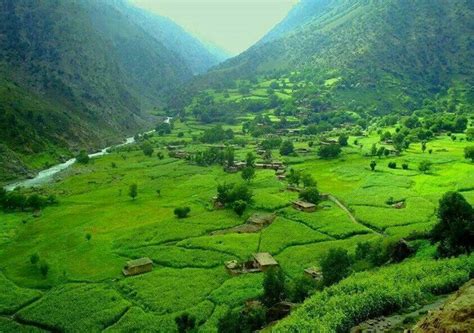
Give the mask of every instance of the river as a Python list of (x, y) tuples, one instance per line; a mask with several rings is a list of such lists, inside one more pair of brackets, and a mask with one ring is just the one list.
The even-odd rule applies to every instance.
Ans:
[[(30, 179), (20, 180), (5, 186), (4, 189), (8, 191), (11, 191), (18, 187), (30, 187), (42, 185), (52, 181), (55, 175), (71, 166), (76, 162), (76, 158), (72, 158), (65, 162), (53, 166), (47, 169), (40, 171), (35, 177)], [(87, 155), (91, 158), (96, 158), (108, 154), (108, 150), (115, 147), (119, 147), (131, 144), (135, 142), (134, 137), (125, 138), (125, 142), (121, 144), (109, 147), (103, 149), (98, 152)], [(163, 121), (166, 123), (170, 123), (172, 117), (168, 117)], [(149, 131), (143, 134), (149, 134), (155, 132), (154, 131)]]

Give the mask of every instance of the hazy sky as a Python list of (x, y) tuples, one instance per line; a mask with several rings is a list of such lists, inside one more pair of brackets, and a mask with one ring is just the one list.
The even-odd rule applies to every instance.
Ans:
[(298, 0), (132, 0), (136, 5), (172, 19), (187, 30), (205, 41), (210, 42), (224, 49), (233, 55), (237, 54), (245, 50), (256, 42), (275, 25), (282, 20)]

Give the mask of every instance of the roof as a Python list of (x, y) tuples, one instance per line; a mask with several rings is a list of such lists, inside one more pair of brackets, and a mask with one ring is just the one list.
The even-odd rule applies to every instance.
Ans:
[(270, 253), (256, 253), (254, 254), (253, 255), (254, 259), (258, 262), (259, 265), (264, 266), (271, 266), (278, 265), (277, 261), (272, 257)]
[(312, 208), (317, 206), (315, 204), (304, 201), (298, 200), (293, 203), (301, 207), (306, 208)]
[(148, 257), (144, 257), (139, 259), (133, 260), (127, 262), (127, 266), (130, 267), (142, 266), (154, 263)]

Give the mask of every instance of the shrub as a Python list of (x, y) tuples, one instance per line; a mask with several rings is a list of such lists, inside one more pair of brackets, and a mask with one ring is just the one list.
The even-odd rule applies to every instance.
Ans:
[(465, 253), (470, 253), (474, 246), (474, 209), (459, 192), (448, 192), (439, 200), (438, 218), (438, 222), (431, 231), (431, 238), (433, 243), (438, 243), (438, 254), (443, 257)]
[(38, 254), (36, 253), (32, 254), (30, 257), (30, 261), (32, 265), (36, 265), (39, 261), (39, 259), (40, 259)]
[(174, 209), (174, 213), (176, 217), (180, 219), (185, 218), (187, 217), (191, 210), (189, 207), (178, 207)]
[(404, 170), (408, 170), (409, 169), (409, 165), (407, 163), (403, 163), (402, 165), (402, 169)]
[(288, 140), (283, 142), (282, 143), (280, 147), (280, 154), (283, 156), (287, 156), (293, 153), (294, 151), (294, 147), (292, 142)]
[(374, 161), (371, 161), (370, 166), (371, 170), (374, 171), (375, 171), (375, 168), (377, 164), (376, 161), (372, 160)]
[(319, 191), (318, 191), (316, 187), (308, 187), (299, 193), (299, 198), (307, 202), (315, 204), (319, 203), (320, 199)]
[(348, 140), (349, 138), (347, 134), (341, 134), (338, 138), (338, 142), (341, 147), (344, 147), (348, 145)]
[(471, 159), (472, 162), (474, 162), (474, 146), (466, 146), (464, 150), (464, 155), (466, 159)]
[(43, 261), (44, 262), (41, 262), (39, 269), (42, 276), (45, 277), (48, 275), (49, 269), (49, 264), (47, 262)]
[(328, 286), (338, 282), (350, 274), (350, 269), (352, 261), (348, 254), (347, 250), (340, 248), (331, 248), (327, 254), (322, 258), (321, 263), (321, 268), (323, 276), (323, 280), (324, 284)]
[(263, 288), (264, 290), (262, 298), (263, 303), (268, 307), (270, 307), (284, 299), (286, 293), (285, 284), (285, 277), (283, 271), (279, 267), (275, 267), (267, 270), (265, 273), (263, 284)]
[(134, 201), (138, 194), (138, 188), (137, 184), (131, 184), (129, 188), (129, 195)]
[(318, 152), (318, 156), (320, 156), (322, 158), (326, 159), (338, 157), (342, 150), (341, 151), (341, 146), (338, 144), (331, 144), (329, 145), (322, 145), (319, 150)]
[(248, 182), (250, 182), (254, 177), (255, 179), (255, 168), (253, 167), (247, 167), (243, 169), (241, 175), (242, 179)]
[(240, 217), (242, 216), (247, 207), (247, 203), (245, 201), (241, 200), (238, 200), (233, 203), (233, 208), (237, 215)]
[(423, 160), (425, 161), (421, 161), (418, 168), (420, 172), (426, 173), (431, 170), (432, 164), (432, 162), (427, 160)]
[(151, 157), (153, 155), (154, 151), (153, 147), (152, 146), (149, 142), (147, 142), (142, 145), (142, 150), (145, 156)]
[(76, 161), (81, 164), (88, 164), (90, 160), (90, 158), (85, 150), (81, 150), (79, 154), (76, 157)]
[(397, 167), (397, 163), (395, 162), (389, 162), (388, 165), (388, 167), (392, 169), (396, 169)]

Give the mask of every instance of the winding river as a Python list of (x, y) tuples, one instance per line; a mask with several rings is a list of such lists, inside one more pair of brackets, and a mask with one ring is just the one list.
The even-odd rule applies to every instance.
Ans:
[[(5, 186), (4, 189), (8, 191), (11, 191), (18, 187), (30, 187), (42, 185), (52, 181), (55, 175), (71, 166), (76, 162), (76, 158), (72, 158), (65, 162), (53, 166), (47, 169), (40, 171), (35, 177), (30, 179), (20, 180)], [(110, 148), (119, 147), (131, 144), (135, 142), (134, 137), (126, 138), (125, 142), (121, 144), (109, 147), (103, 149), (98, 152), (87, 155), (91, 158), (96, 158), (108, 154), (108, 151)], [(168, 117), (163, 121), (166, 123), (170, 123), (172, 117)], [(144, 133), (149, 134), (154, 132), (154, 130)]]

